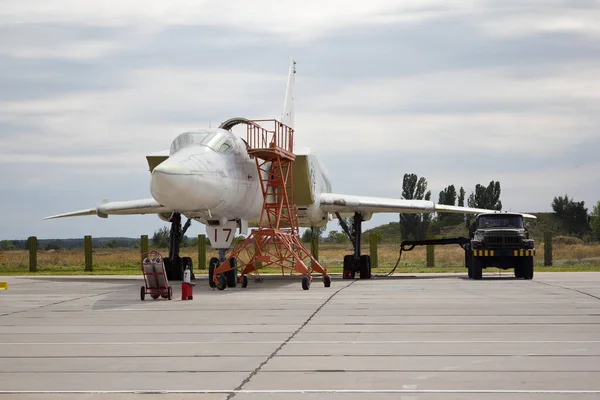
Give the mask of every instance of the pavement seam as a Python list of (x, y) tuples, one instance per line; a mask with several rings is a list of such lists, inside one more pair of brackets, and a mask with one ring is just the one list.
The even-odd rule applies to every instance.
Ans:
[(326, 306), (333, 297), (343, 290), (347, 288), (356, 282), (356, 279), (348, 284), (339, 289), (328, 297), (308, 318), (305, 322), (284, 341), (255, 369), (242, 381), (240, 385), (234, 389), (234, 391), (227, 396), (226, 400), (229, 400), (236, 396), (236, 395), (253, 377), (257, 375), (260, 371), (270, 360), (276, 356), (278, 352), (294, 338), (312, 319), (316, 314), (320, 312), (322, 308)]
[(560, 288), (563, 289), (576, 292), (593, 298), (600, 301), (600, 297), (593, 295), (589, 293), (585, 292), (575, 289), (554, 284), (546, 283), (547, 282), (533, 281), (536, 283), (552, 287)]
[(120, 292), (126, 290), (118, 290), (116, 291), (112, 291), (95, 294), (64, 300), (36, 307), (23, 310), (14, 311), (9, 313), (0, 314), (0, 318), (6, 316), (15, 315), (15, 314), (27, 312), (37, 310), (48, 307), (72, 301), (94, 297), (104, 295)]

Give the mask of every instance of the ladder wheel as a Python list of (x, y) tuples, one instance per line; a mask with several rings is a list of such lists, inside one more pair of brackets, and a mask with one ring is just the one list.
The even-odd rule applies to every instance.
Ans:
[(246, 275), (243, 275), (241, 278), (241, 287), (243, 288), (247, 288), (248, 284), (248, 279)]
[(331, 285), (331, 277), (328, 275), (324, 275), (323, 279), (324, 287), (330, 287)]
[(209, 264), (209, 269), (208, 273), (209, 281), (209, 285), (211, 288), (215, 288), (216, 286), (213, 279), (214, 279), (213, 275), (216, 268), (218, 267), (219, 263), (219, 259), (215, 257), (214, 257), (210, 259)]
[(305, 275), (302, 279), (302, 289), (305, 290), (309, 290), (310, 284), (309, 278), (306, 276)]
[(220, 274), (219, 279), (217, 286), (217, 289), (222, 291), (223, 290), (227, 287), (227, 280), (225, 276)]

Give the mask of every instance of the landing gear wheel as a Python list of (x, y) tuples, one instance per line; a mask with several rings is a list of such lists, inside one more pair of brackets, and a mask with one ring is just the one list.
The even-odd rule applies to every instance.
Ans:
[(359, 275), (360, 279), (370, 279), (371, 277), (371, 268), (370, 255), (361, 255), (359, 261)]
[(243, 288), (247, 288), (248, 284), (248, 279), (246, 275), (243, 275), (241, 278), (241, 287)]
[(237, 262), (235, 258), (231, 258), (229, 261), (230, 266), (232, 269), (224, 273), (225, 276), (227, 281), (227, 287), (233, 288), (237, 286), (237, 279), (236, 272)]
[(323, 279), (324, 287), (330, 287), (331, 285), (331, 277), (328, 275), (324, 275)]
[(354, 279), (355, 277), (355, 272), (353, 262), (354, 264), (354, 256), (352, 255), (346, 255), (344, 256), (343, 267), (343, 279)]
[(172, 300), (173, 296), (172, 288), (169, 285), (168, 290), (168, 300)]
[(144, 301), (145, 299), (146, 290), (145, 286), (142, 286), (140, 292), (140, 297), (141, 301)]
[(216, 285), (217, 289), (222, 291), (223, 290), (227, 287), (227, 280), (225, 276), (220, 274), (218, 284)]
[(305, 275), (302, 279), (302, 289), (305, 290), (309, 290), (310, 286), (310, 281), (308, 277), (306, 276)]
[(208, 276), (209, 278), (209, 285), (211, 288), (215, 288), (216, 286), (213, 279), (214, 277), (214, 272), (217, 267), (218, 267), (219, 263), (219, 259), (215, 257), (214, 257), (210, 259), (209, 264)]

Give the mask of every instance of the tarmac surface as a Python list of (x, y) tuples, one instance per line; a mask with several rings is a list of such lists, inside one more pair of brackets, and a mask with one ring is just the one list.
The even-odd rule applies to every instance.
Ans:
[(9, 290), (0, 292), (0, 399), (281, 399), (392, 399), (415, 400), (444, 399), (600, 399), (600, 273), (538, 273), (533, 281), (516, 280), (507, 273), (486, 275), (482, 281), (467, 280), (465, 274), (423, 274), (365, 281), (333, 280), (331, 288), (324, 288), (320, 280), (315, 280), (308, 291), (303, 291), (298, 277), (266, 277), (262, 284), (250, 279), (249, 288), (229, 288), (222, 292), (208, 288), (207, 280), (198, 280), (192, 301), (181, 301), (181, 282), (173, 282), (174, 300), (140, 300), (141, 277), (0, 277), (0, 281), (8, 281)]

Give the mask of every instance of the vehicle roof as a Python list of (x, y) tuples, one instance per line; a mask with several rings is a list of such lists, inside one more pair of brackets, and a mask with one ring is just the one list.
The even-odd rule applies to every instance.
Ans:
[(500, 215), (505, 216), (519, 216), (524, 217), (524, 214), (515, 212), (499, 212), (491, 213), (493, 212), (489, 212), (487, 213), (482, 213), (477, 215), (478, 218), (484, 216), (496, 216)]

